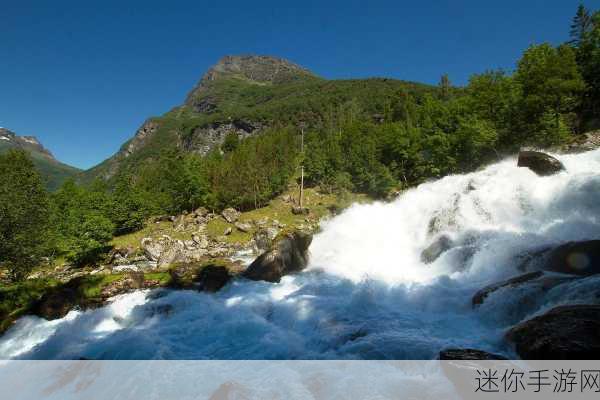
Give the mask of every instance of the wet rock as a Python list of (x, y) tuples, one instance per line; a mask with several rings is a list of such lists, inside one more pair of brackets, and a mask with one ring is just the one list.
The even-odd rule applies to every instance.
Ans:
[(222, 288), (231, 280), (232, 276), (229, 271), (229, 269), (224, 266), (218, 265), (206, 265), (200, 272), (198, 278), (199, 283), (202, 290), (209, 292), (216, 292)]
[(516, 325), (507, 332), (506, 339), (514, 344), (516, 351), (521, 358), (541, 360), (545, 359), (556, 360), (563, 359), (584, 360), (600, 358), (600, 305), (569, 305), (556, 307), (542, 315)]
[(223, 217), (227, 222), (232, 223), (236, 222), (239, 218), (241, 214), (240, 212), (232, 208), (226, 208), (221, 213)]
[(553, 175), (564, 170), (565, 169), (562, 163), (554, 157), (542, 152), (525, 150), (519, 152), (517, 167), (527, 167), (538, 175), (543, 176)]
[(480, 290), (473, 296), (472, 301), (472, 305), (475, 306), (482, 304), (489, 294), (501, 288), (509, 287), (513, 287), (532, 280), (539, 278), (545, 274), (541, 271), (537, 271), (517, 276), (510, 279), (487, 286)]
[(47, 320), (52, 320), (62, 318), (67, 315), (67, 313), (78, 305), (80, 300), (80, 296), (76, 287), (64, 287), (52, 291), (42, 296), (32, 308), (32, 313)]
[(308, 248), (312, 240), (312, 235), (300, 231), (296, 231), (281, 236), (273, 245), (270, 249), (257, 258), (242, 275), (250, 280), (263, 280), (271, 282), (279, 282), (282, 276), (300, 271), (306, 267), (308, 259)]
[(600, 273), (600, 240), (589, 240), (591, 241), (569, 242), (561, 245), (551, 250), (544, 255), (543, 266), (544, 270), (581, 276), (588, 276)]
[(548, 273), (541, 271), (533, 271), (535, 272), (528, 273), (497, 283), (488, 286), (482, 289), (475, 294), (472, 299), (472, 303), (473, 307), (481, 305), (490, 294), (502, 288), (515, 288), (525, 284), (535, 285), (543, 293), (561, 284), (580, 278), (576, 276)]
[(450, 237), (446, 235), (442, 235), (439, 237), (425, 249), (421, 253), (420, 258), (423, 263), (428, 264), (433, 262), (442, 254), (448, 250), (453, 247), (454, 243)]
[(507, 360), (507, 358), (503, 356), (487, 352), (481, 350), (466, 348), (451, 348), (440, 351), (439, 356), (439, 360)]
[(239, 231), (247, 233), (248, 232), (252, 230), (252, 225), (248, 223), (238, 222), (237, 221), (234, 225)]

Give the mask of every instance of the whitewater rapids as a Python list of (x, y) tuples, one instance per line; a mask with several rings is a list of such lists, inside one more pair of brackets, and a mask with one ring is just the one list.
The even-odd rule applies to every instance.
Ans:
[[(34, 359), (260, 359), (432, 359), (446, 347), (470, 347), (515, 357), (502, 337), (508, 327), (560, 303), (598, 302), (600, 278), (592, 277), (562, 284), (544, 293), (532, 286), (492, 293), (480, 308), (471, 308), (472, 295), (486, 285), (519, 274), (520, 256), (544, 247), (574, 240), (600, 239), (600, 150), (580, 154), (556, 156), (564, 163), (567, 171), (541, 178), (526, 168), (518, 168), (513, 157), (471, 174), (450, 176), (409, 190), (392, 202), (353, 206), (337, 217), (322, 223), (322, 231), (312, 240), (310, 267), (298, 275), (285, 277), (280, 284), (236, 280), (216, 294), (168, 290), (140, 291), (115, 297), (110, 304), (100, 309), (70, 312), (65, 318), (51, 322), (31, 315), (21, 318), (0, 340), (0, 358)], [(430, 264), (422, 263), (419, 254), (441, 235), (447, 235), (455, 245)]]

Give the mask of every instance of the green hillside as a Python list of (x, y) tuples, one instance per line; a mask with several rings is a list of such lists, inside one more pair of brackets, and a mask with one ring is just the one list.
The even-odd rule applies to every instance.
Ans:
[[(270, 57), (247, 57), (242, 62), (239, 69), (232, 71), (223, 66), (227, 61), (238, 57), (226, 57), (207, 72), (200, 82), (188, 96), (185, 103), (161, 116), (149, 119), (133, 138), (122, 146), (117, 154), (95, 167), (85, 172), (84, 179), (89, 182), (96, 177), (112, 178), (120, 171), (133, 170), (146, 160), (155, 158), (167, 149), (205, 154), (210, 150), (221, 145), (228, 132), (248, 137), (273, 127), (298, 126), (302, 123), (308, 128), (322, 129), (343, 109), (353, 107), (360, 110), (361, 117), (370, 120), (380, 119), (404, 98), (411, 97), (419, 99), (426, 94), (436, 95), (440, 89), (428, 85), (383, 78), (345, 80), (328, 80), (317, 77), (308, 71), (284, 60)], [(220, 138), (212, 138), (209, 131), (222, 129)], [(150, 134), (140, 134), (149, 123), (153, 127)], [(281, 77), (282, 65), (288, 68)], [(278, 69), (275, 73), (273, 65)]]
[(43, 147), (34, 137), (26, 136), (18, 136), (12, 132), (6, 129), (0, 128), (0, 154), (4, 153), (11, 149), (22, 149), (27, 151), (37, 169), (40, 173), (47, 189), (51, 191), (55, 190), (68, 178), (73, 177), (80, 173), (80, 169), (62, 163), (55, 159), (50, 152)]

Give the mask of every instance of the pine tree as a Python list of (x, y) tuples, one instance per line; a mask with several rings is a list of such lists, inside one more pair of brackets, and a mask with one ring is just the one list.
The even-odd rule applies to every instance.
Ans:
[(568, 42), (578, 48), (585, 35), (592, 27), (592, 19), (590, 14), (583, 4), (580, 4), (577, 11), (575, 16), (571, 25), (570, 34), (571, 40)]
[(448, 99), (450, 94), (451, 84), (448, 74), (443, 74), (441, 77), (440, 81), (439, 86), (441, 90), (443, 99)]
[(20, 280), (26, 277), (30, 270), (40, 262), (40, 258), (44, 253), (48, 232), (48, 197), (39, 174), (36, 170), (29, 156), (23, 151), (12, 150), (4, 155), (0, 155), (0, 265), (8, 270), (13, 280)]

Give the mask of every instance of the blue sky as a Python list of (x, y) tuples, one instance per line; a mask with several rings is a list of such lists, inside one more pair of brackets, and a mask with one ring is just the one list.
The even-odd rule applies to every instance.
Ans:
[[(82, 168), (91, 167), (114, 153), (147, 117), (161, 114), (181, 103), (203, 73), (223, 55), (249, 53), (281, 56), (304, 66), (326, 78), (383, 76), (436, 84), (441, 74), (448, 73), (453, 83), (465, 84), (470, 74), (493, 68), (513, 69), (521, 52), (529, 45), (546, 41), (557, 44), (567, 39), (570, 21), (580, 1), (572, 0), (506, 0), (494, 2), (477, 0), (417, 1), (234, 1), (52, 1), (0, 1), (0, 125), (21, 134), (36, 135), (60, 160)], [(583, 2), (591, 9), (600, 9), (600, 0)]]

